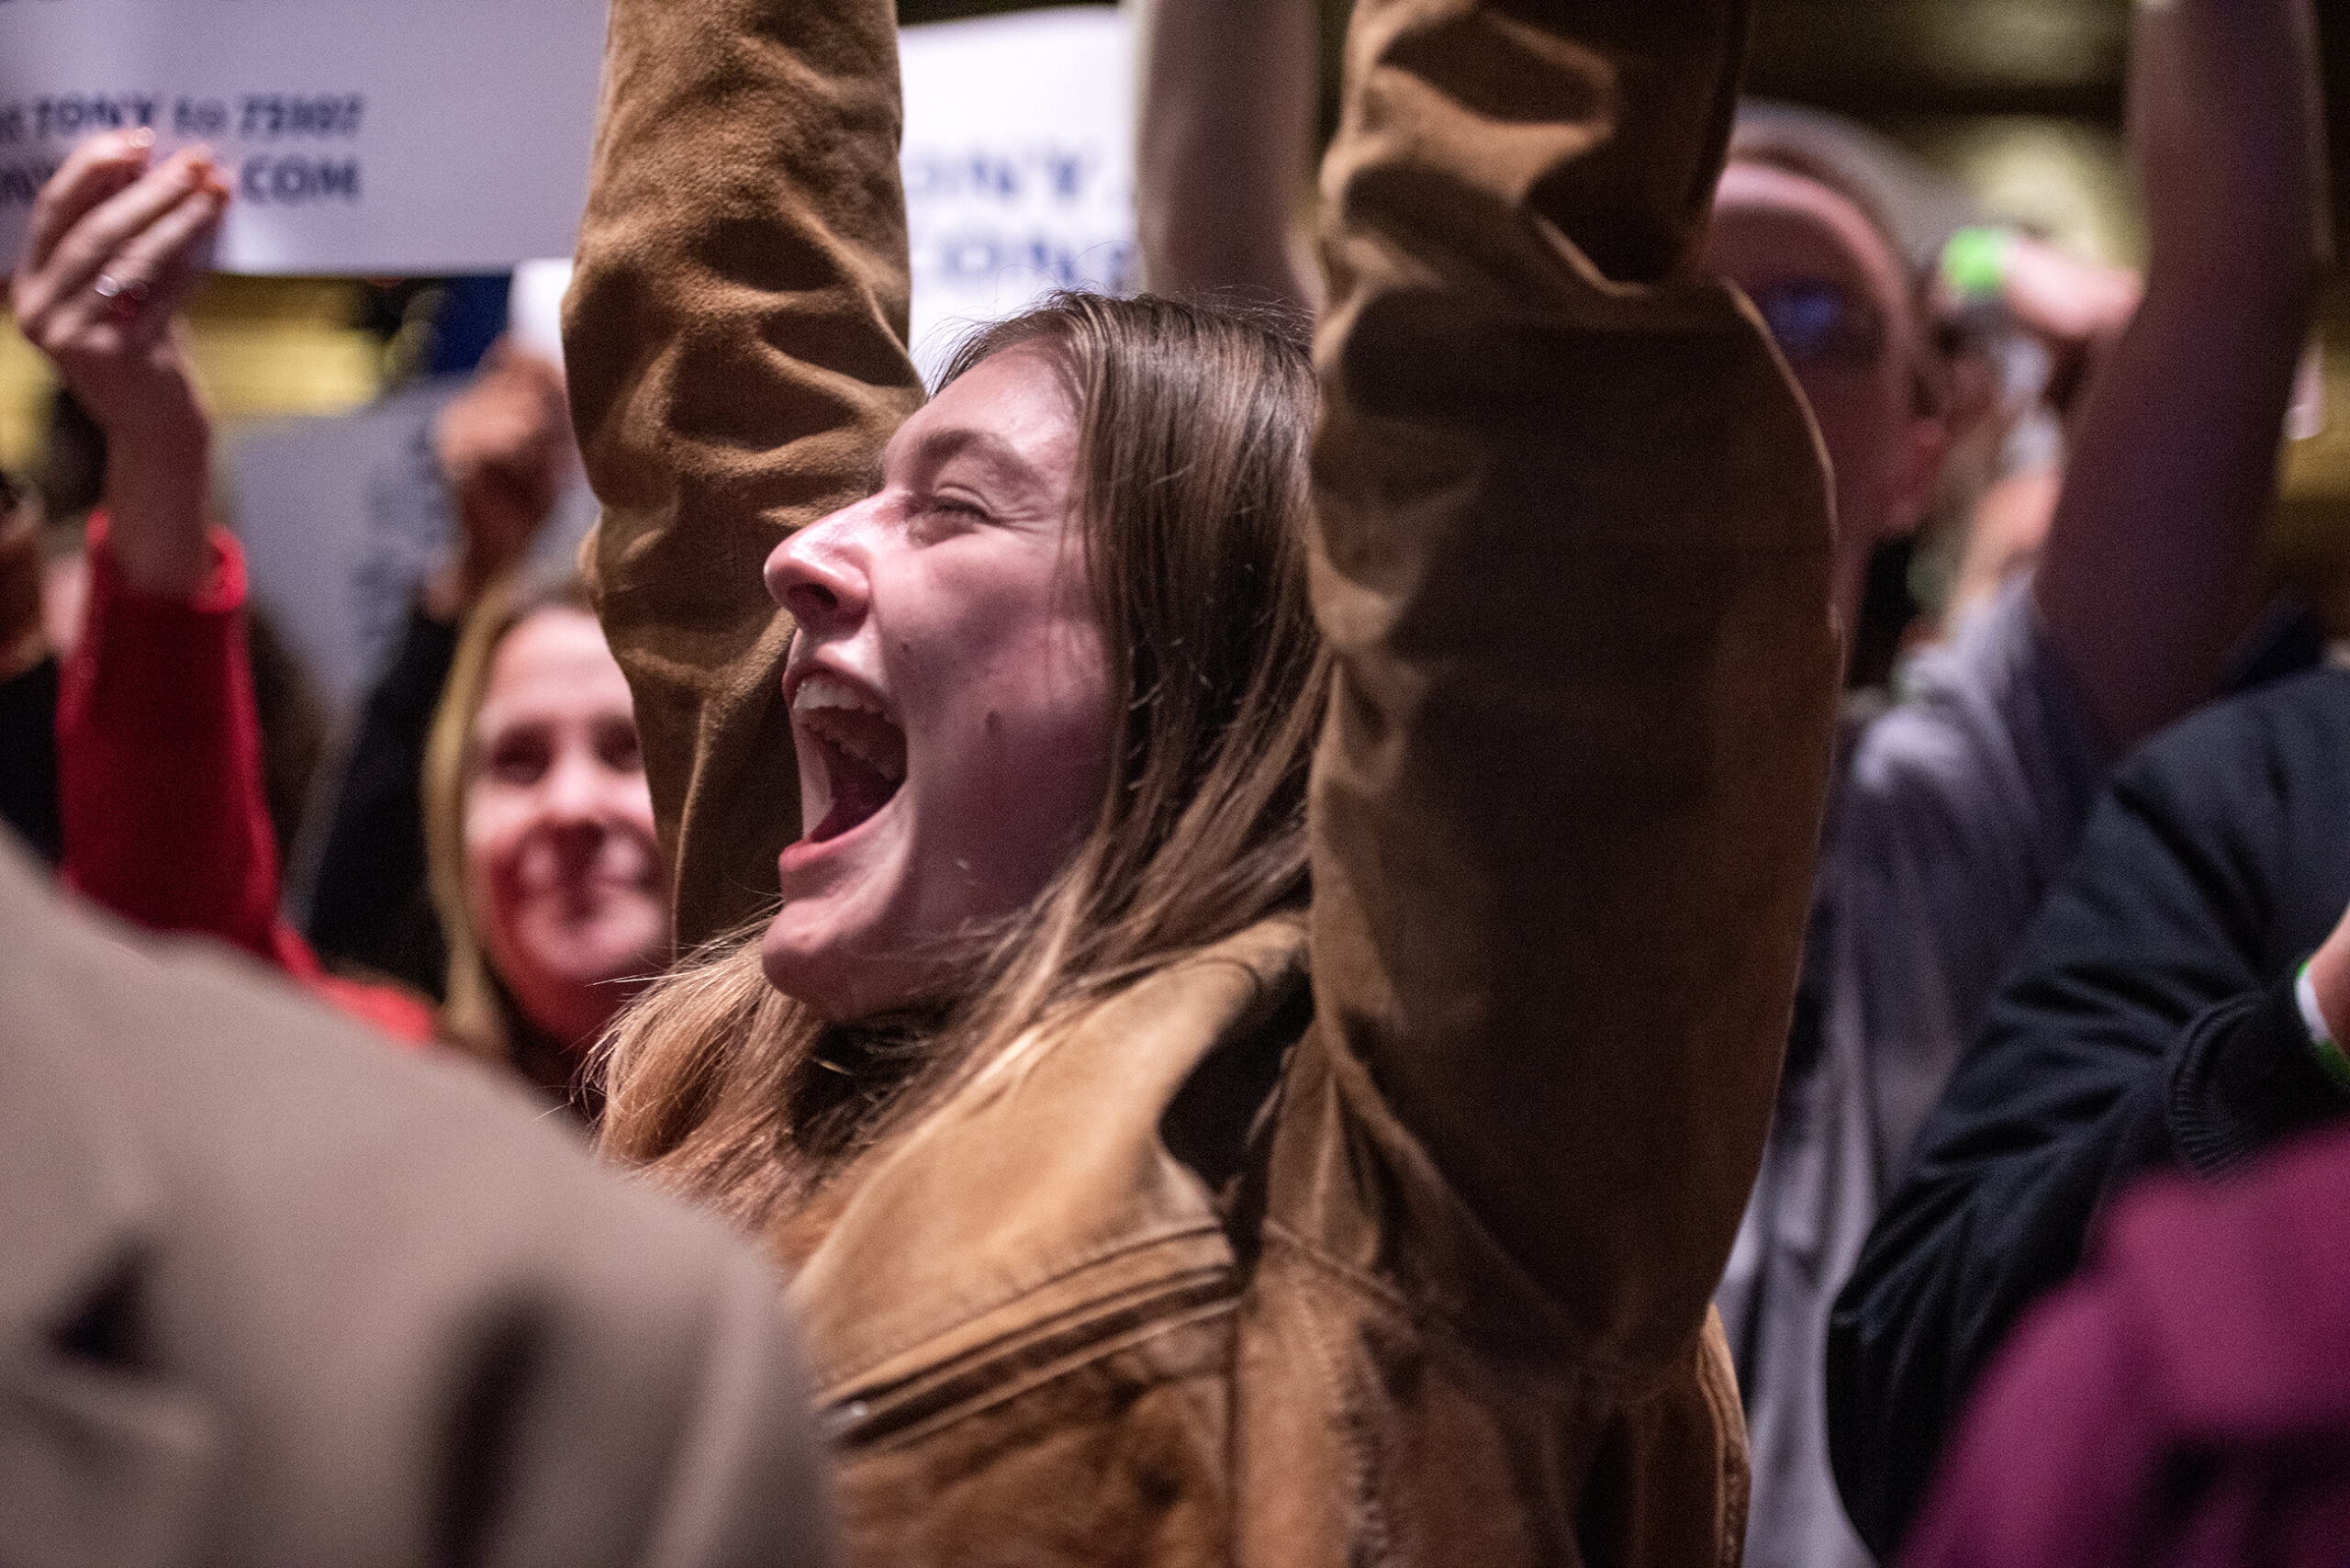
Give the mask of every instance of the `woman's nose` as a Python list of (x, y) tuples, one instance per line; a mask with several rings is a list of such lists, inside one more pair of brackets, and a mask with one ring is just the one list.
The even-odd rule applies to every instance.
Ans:
[(543, 819), (557, 828), (597, 825), (612, 814), (610, 802), (619, 777), (583, 746), (566, 747), (545, 774), (539, 792)]
[(862, 530), (861, 511), (872, 502), (849, 507), (790, 535), (777, 546), (765, 564), (765, 580), (771, 597), (812, 635), (841, 634), (854, 628), (866, 613), (869, 588), (860, 536)]

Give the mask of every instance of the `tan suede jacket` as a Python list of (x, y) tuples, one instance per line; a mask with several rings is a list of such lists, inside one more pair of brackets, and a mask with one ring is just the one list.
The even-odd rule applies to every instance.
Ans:
[[(1749, 311), (1691, 270), (1727, 125), (1742, 8), (1698, 0), (1361, 0), (1351, 26), (1343, 123), (1325, 172), (1332, 300), (1321, 331), (1313, 594), (1341, 672), (1312, 783), (1313, 903), (1143, 981), (1049, 1047), (1020, 1047), (857, 1171), (848, 1202), (794, 1285), (838, 1450), (850, 1555), (864, 1563), (1712, 1563), (1737, 1559), (1744, 1506), (1743, 1428), (1709, 1298), (1758, 1162), (1791, 993), (1837, 688), (1823, 466), (1798, 400)], [(760, 562), (782, 533), (867, 492), (883, 441), (921, 396), (901, 344), (906, 283), (891, 15), (881, 0), (615, 0), (594, 180), (566, 330), (576, 417), (606, 515), (594, 554), (601, 615), (633, 687), (687, 939), (711, 935), (773, 895), (777, 851), (798, 832), (792, 748), (776, 678), (789, 627), (761, 592)]]

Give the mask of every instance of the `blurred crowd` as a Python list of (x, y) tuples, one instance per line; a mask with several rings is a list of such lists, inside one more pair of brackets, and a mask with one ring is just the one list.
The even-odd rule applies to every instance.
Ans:
[[(58, 1366), (168, 1372), (186, 1412), (42, 1394), (62, 1460), (0, 1440), (0, 1504), (61, 1560), (110, 1561), (148, 1520), (203, 1561), (456, 1560), (825, 1561), (1007, 1561), (1748, 1562), (1761, 1566), (2337, 1562), (2350, 1533), (2350, 1229), (2331, 1218), (2350, 1142), (2350, 688), (2309, 607), (2266, 592), (2259, 554), (2332, 235), (2309, 0), (2177, 0), (2137, 9), (2128, 121), (2148, 260), (2121, 271), (1995, 220), (1880, 136), (1814, 110), (1729, 98), (1736, 6), (1360, 5), (1319, 201), (1315, 10), (1262, 0), (1154, 0), (1136, 183), (1147, 299), (1067, 298), (976, 336), (926, 394), (903, 356), (902, 235), (865, 4), (621, 5), (564, 369), (502, 338), (431, 417), (431, 474), (454, 525), (363, 699), (334, 736), (249, 586), (181, 316), (233, 194), (207, 151), (109, 131), (75, 150), (40, 194), (8, 302), (61, 384), (48, 465), (0, 487), (0, 817), (7, 821), (0, 1202), (21, 1293)], [(606, 513), (576, 561), (540, 546), (583, 474)], [(767, 44), (744, 89), (713, 62), (738, 30)], [(310, 846), (297, 924), (285, 868)]]

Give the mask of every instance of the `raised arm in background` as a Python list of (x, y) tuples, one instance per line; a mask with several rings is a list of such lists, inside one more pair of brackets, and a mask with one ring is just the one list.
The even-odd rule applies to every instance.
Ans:
[(1315, 0), (1151, 0), (1147, 8), (1145, 89), (1137, 142), (1136, 214), (1145, 283), (1156, 292), (1176, 295), (1223, 294), (1313, 310), (1323, 291), (1297, 219), (1310, 180), (1319, 65)]
[(2130, 86), (2132, 137), (2150, 242), (2143, 301), (2086, 394), (2033, 591), (2051, 638), (2083, 680), (2118, 752), (2209, 695), (2245, 621), (2252, 558), (2274, 498), (2278, 442), (2316, 288), (2331, 258), (2314, 24), (2309, 0), (2168, 0), (2137, 7)]
[(1839, 687), (1825, 471), (1797, 394), (1751, 309), (1695, 263), (1731, 112), (1744, 7), (1595, 0), (1528, 13), (1411, 0), (1363, 0), (1349, 32), (1345, 116), (1323, 172), (1331, 300), (1316, 342), (1325, 408), (1315, 454), (1315, 607), (1340, 672), (1312, 785), (1314, 980), (1318, 1013), (1491, 1232), (1562, 1305), (1583, 1347), (1617, 1367), (1653, 1361), (1698, 1330), (1756, 1168), (1785, 1039)]
[(342, 771), (312, 883), (307, 934), (321, 952), (398, 978), (439, 997), (446, 982), (447, 950), (428, 890), (422, 778), (429, 732), (455, 658), (461, 626), (489, 588), (520, 566), (558, 503), (574, 455), (562, 372), (503, 338), (494, 345), (466, 389), (442, 407), (432, 420), (431, 443), (438, 476), (447, 489), (457, 532), (453, 552), (419, 587), (396, 649), (367, 694)]
[(27, 336), (51, 362), (109, 440), (104, 496), (115, 521), (106, 547), (131, 589), (187, 597), (205, 585), (216, 569), (205, 516), (211, 425), (188, 373), (177, 310), (203, 273), (203, 253), (227, 206), (228, 187), (201, 150), (182, 151), (150, 169), (151, 131), (97, 137), (77, 148), (38, 196), (11, 289), (11, 309)]
[(783, 534), (868, 493), (886, 438), (922, 398), (920, 381), (903, 345), (909, 282), (903, 200), (895, 156), (899, 123), (895, 31), (886, 8), (812, 6), (779, 0), (726, 0), (722, 5), (626, 6), (614, 14), (591, 183), (564, 330), (572, 412), (588, 471), (604, 508), (590, 562), (600, 622), (632, 687), (656, 817), (673, 872), (677, 935), (688, 946), (733, 928), (772, 903), (780, 850), (800, 834), (796, 755), (777, 678), (792, 626), (764, 589), (761, 566)]
[(202, 274), (201, 252), (224, 212), (228, 196), (208, 159), (191, 150), (151, 166), (151, 135), (118, 132), (90, 140), (70, 155), (39, 196), (10, 293), (17, 322), (108, 437), (102, 517), (92, 521), (89, 620), (62, 678), (58, 734), (65, 881), (149, 927), (217, 935), (264, 958), (275, 958), (276, 861), (259, 777), (258, 726), (241, 636), (242, 562), (232, 541), (207, 527), (210, 422), (189, 372), (177, 309)]
[(325, 977), (304, 940), (278, 917), (279, 872), (262, 777), (260, 724), (243, 637), (245, 568), (235, 539), (207, 522), (210, 425), (185, 355), (177, 310), (203, 273), (204, 253), (229, 199), (225, 184), (202, 151), (184, 151), (151, 167), (151, 138), (142, 132), (97, 136), (71, 153), (39, 196), (10, 294), (18, 322), (108, 437), (103, 511), (91, 521), (87, 624), (61, 676), (57, 722), (63, 881), (147, 927), (223, 938), (278, 965), (368, 1023), (412, 1040), (431, 1036), (431, 1013), (404, 993)]

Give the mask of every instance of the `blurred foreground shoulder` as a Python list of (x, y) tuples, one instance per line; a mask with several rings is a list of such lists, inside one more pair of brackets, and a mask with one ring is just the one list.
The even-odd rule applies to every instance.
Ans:
[(150, 944), (68, 905), (9, 842), (0, 847), (0, 1562), (819, 1563), (828, 1561), (822, 1489), (800, 1372), (767, 1267), (708, 1221), (595, 1164), (568, 1130), (468, 1063), (408, 1058), (238, 958), (195, 944)]

